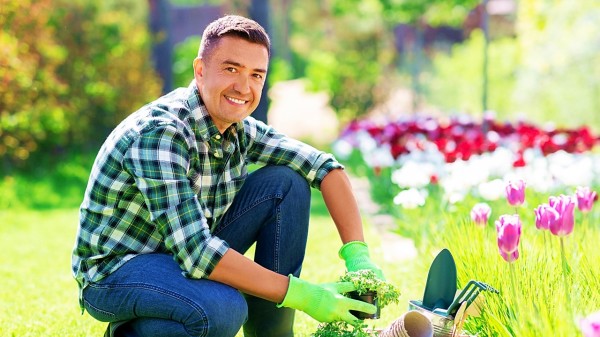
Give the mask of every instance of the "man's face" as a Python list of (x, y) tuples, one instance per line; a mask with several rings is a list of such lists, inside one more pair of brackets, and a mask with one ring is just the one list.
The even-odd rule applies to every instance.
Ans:
[(258, 106), (265, 81), (269, 58), (267, 48), (261, 44), (252, 43), (237, 37), (227, 36), (220, 39), (217, 45), (213, 47), (209, 55), (194, 60), (195, 79), (201, 96), (212, 119), (221, 133), (232, 124), (240, 121), (251, 114)]

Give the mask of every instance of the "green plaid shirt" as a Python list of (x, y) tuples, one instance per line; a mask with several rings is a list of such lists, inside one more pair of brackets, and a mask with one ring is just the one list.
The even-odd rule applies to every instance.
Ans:
[(319, 188), (323, 178), (332, 169), (342, 167), (332, 156), (305, 144), (289, 138), (251, 117), (231, 126), (222, 134), (217, 130), (200, 98), (196, 85), (193, 81), (188, 88), (179, 88), (138, 110), (122, 122), (108, 137), (95, 160), (80, 211), (80, 222), (72, 258), (73, 274), (82, 289), (91, 282), (97, 282), (111, 273), (128, 260), (139, 254), (157, 252), (171, 253), (186, 277), (201, 278), (208, 276), (228, 248), (227, 243), (210, 233), (229, 207), (247, 176), (247, 163), (258, 163), (289, 166), (306, 178), (312, 187)]

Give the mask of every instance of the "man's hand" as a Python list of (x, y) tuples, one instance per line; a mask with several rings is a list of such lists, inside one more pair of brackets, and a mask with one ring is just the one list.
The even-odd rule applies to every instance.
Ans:
[(356, 290), (354, 286), (351, 282), (344, 282), (320, 284), (312, 284), (290, 275), (290, 279), (287, 293), (282, 303), (278, 305), (303, 311), (318, 321), (323, 322), (344, 321), (351, 324), (358, 320), (354, 315), (350, 314), (349, 310), (359, 311), (371, 314), (376, 313), (376, 307), (370, 304), (343, 296), (342, 294), (348, 292)]
[(385, 280), (383, 272), (370, 258), (367, 243), (360, 241), (352, 241), (343, 245), (339, 252), (339, 256), (344, 259), (346, 267), (349, 272), (353, 272), (361, 270), (372, 270), (380, 280)]

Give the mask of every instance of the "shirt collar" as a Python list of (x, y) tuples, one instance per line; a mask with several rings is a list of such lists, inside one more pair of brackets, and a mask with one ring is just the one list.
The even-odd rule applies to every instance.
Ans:
[[(187, 101), (191, 114), (196, 121), (194, 128), (197, 136), (204, 141), (208, 141), (212, 138), (221, 134), (212, 120), (203, 102), (196, 84), (195, 80), (193, 80), (188, 87), (187, 97)], [(238, 122), (229, 127), (225, 132), (236, 133), (243, 129), (243, 122)]]

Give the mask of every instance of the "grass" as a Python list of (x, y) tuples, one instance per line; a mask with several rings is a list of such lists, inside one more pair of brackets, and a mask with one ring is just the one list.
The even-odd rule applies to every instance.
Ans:
[[(0, 247), (4, 247), (0, 267), (0, 337), (15, 337), (44, 336), (51, 337), (102, 336), (106, 325), (96, 321), (87, 314), (80, 314), (77, 298), (77, 287), (70, 270), (70, 255), (75, 236), (78, 216), (77, 208), (72, 207), (64, 209), (44, 210), (30, 210), (24, 209), (16, 211), (0, 210)], [(343, 262), (336, 255), (341, 244), (334, 226), (316, 192), (313, 201), (313, 215), (309, 236), (309, 242), (302, 278), (312, 282), (329, 282), (337, 280), (344, 272)], [(388, 279), (399, 287), (402, 293), (401, 306), (391, 305), (382, 311), (382, 318), (376, 322), (378, 326), (386, 325), (405, 311), (408, 298), (417, 298), (421, 295), (428, 265), (414, 266), (415, 261), (396, 265), (387, 264), (382, 260), (379, 237), (374, 228), (367, 224), (366, 235), (371, 245), (373, 258), (382, 265)], [(304, 313), (298, 312), (295, 326), (296, 336), (308, 336), (316, 330), (318, 323)]]
[(0, 190), (2, 194), (0, 201), (0, 210), (27, 210), (31, 209), (40, 210), (50, 210), (60, 208), (77, 207), (81, 201), (82, 196), (86, 186), (95, 153), (83, 153), (76, 152), (59, 155), (42, 161), (35, 161), (37, 166), (23, 170), (4, 172), (0, 170)]
[(82, 316), (78, 309), (77, 288), (70, 271), (70, 251), (73, 245), (77, 220), (77, 209), (68, 210), (0, 212), (0, 245), (3, 249), (2, 260), (0, 267), (0, 336), (20, 337), (35, 336), (102, 336), (102, 326), (87, 315)]
[[(579, 336), (578, 319), (600, 309), (600, 270), (598, 266), (600, 254), (597, 248), (597, 241), (600, 234), (597, 228), (583, 227), (581, 221), (572, 234), (563, 239), (566, 247), (566, 257), (571, 271), (566, 273), (562, 268), (559, 238), (552, 235), (548, 232), (540, 232), (526, 216), (521, 239), (519, 259), (511, 264), (505, 262), (498, 253), (495, 230), (492, 225), (481, 229), (469, 221), (456, 223), (446, 231), (442, 243), (455, 253), (460, 280), (463, 285), (471, 278), (476, 277), (491, 284), (502, 293), (498, 296), (486, 296), (488, 307), (481, 321), (471, 323), (471, 329), (481, 337), (490, 336)], [(468, 245), (469, 249), (460, 249)]]

